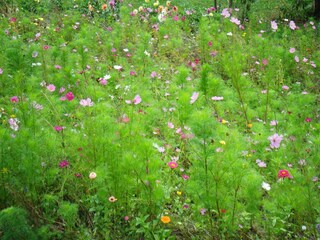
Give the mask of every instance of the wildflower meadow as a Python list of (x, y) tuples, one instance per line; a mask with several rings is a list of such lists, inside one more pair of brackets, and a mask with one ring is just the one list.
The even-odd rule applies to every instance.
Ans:
[(318, 6), (314, 1), (272, 0), (213, 1), (151, 0), (76, 0), (72, 1), (52, 0), (14, 0), (0, 2), (0, 240), (68, 239), (95, 240), (105, 239), (152, 240), (176, 239), (180, 240), (227, 239), (320, 239), (320, 23), (315, 14)]

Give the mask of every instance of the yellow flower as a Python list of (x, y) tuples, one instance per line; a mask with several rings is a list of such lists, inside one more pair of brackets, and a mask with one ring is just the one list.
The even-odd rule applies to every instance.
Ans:
[(178, 196), (182, 195), (182, 192), (180, 191), (175, 192), (178, 194), (176, 195), (180, 195)]
[(248, 128), (252, 128), (253, 124), (251, 123), (250, 122), (247, 126)]
[(223, 140), (222, 140), (218, 142), (221, 143), (219, 144), (226, 145), (226, 142)]
[(45, 20), (43, 18), (39, 18), (40, 22), (41, 21)]
[(169, 216), (162, 216), (161, 219), (162, 222), (166, 224), (170, 222), (171, 220)]
[(209, 16), (211, 16), (212, 18), (213, 14), (212, 11), (211, 13), (210, 11)]
[(146, 3), (149, 3), (149, 0), (145, 0)]
[(154, 7), (158, 7), (159, 3), (159, 1), (155, 2), (154, 5), (153, 3)]
[(227, 121), (223, 119), (221, 121), (222, 125), (223, 124), (227, 123)]
[(246, 35), (245, 31), (242, 35), (244, 38)]
[(144, 10), (143, 6), (141, 6), (138, 8), (139, 12), (140, 12)]
[(9, 118), (13, 118), (17, 117), (13, 114), (9, 116), (11, 117)]
[(167, 1), (166, 4), (167, 7), (169, 7), (171, 3), (171, 1)]

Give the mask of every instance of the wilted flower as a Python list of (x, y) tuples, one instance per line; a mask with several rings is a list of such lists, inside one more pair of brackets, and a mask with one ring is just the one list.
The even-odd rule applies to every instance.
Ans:
[(110, 196), (112, 197), (109, 197), (108, 201), (109, 199), (109, 202), (113, 202), (112, 203), (117, 201), (117, 200), (114, 196)]
[(94, 172), (91, 172), (89, 175), (90, 180), (91, 179), (95, 179), (97, 176), (98, 175)]
[(201, 208), (203, 209), (200, 209), (200, 213), (201, 215), (205, 215), (205, 214), (207, 210), (205, 208)]

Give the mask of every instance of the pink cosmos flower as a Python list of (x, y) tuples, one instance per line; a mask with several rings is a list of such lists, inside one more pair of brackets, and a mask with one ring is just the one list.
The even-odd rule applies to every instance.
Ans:
[(168, 122), (168, 127), (172, 129), (174, 128), (174, 126), (172, 122)]
[(307, 122), (311, 122), (312, 120), (312, 119), (308, 117), (304, 120)]
[(133, 104), (136, 105), (140, 103), (141, 103), (142, 99), (141, 99), (140, 95), (136, 95), (133, 100)]
[(0, 69), (0, 75), (4, 74), (3, 73), (3, 69), (1, 67)]
[(261, 168), (266, 168), (267, 166), (265, 162), (260, 160), (261, 159), (257, 159), (256, 161), (257, 165)]
[(61, 69), (62, 67), (59, 65), (55, 65), (56, 70), (57, 69)]
[(295, 23), (293, 22), (295, 21), (290, 21), (289, 24), (290, 29), (295, 30), (297, 29), (297, 27)]
[(178, 167), (178, 166), (177, 162), (173, 161), (170, 161), (168, 164), (168, 166), (172, 169), (174, 169)]
[(66, 160), (64, 160), (60, 162), (59, 165), (60, 168), (67, 168), (69, 166), (69, 162)]
[(222, 11), (221, 15), (226, 18), (230, 17), (231, 14), (230, 13), (228, 8), (224, 8)]
[(126, 221), (130, 220), (129, 219), (129, 216), (125, 216), (124, 219)]
[(288, 171), (289, 170), (282, 169), (284, 170), (279, 170), (278, 174), (278, 178), (291, 178), (289, 179), (293, 178)]
[(278, 125), (278, 121), (277, 120), (273, 120), (270, 122), (270, 126), (274, 126)]
[(158, 74), (154, 71), (150, 74), (151, 78), (155, 78), (157, 75)]
[(15, 118), (10, 118), (8, 121), (9, 124), (11, 129), (15, 131), (18, 131), (19, 127), (18, 122), (19, 124), (19, 120)]
[(101, 85), (106, 85), (107, 84), (107, 80), (103, 78), (101, 78), (100, 77), (99, 82)]
[(276, 31), (278, 29), (278, 25), (277, 25), (276, 21), (271, 21), (271, 29), (272, 27), (273, 31)]
[(54, 92), (56, 88), (55, 85), (51, 84), (47, 86), (47, 88), (50, 92)]
[(89, 107), (93, 106), (94, 104), (90, 98), (86, 98), (88, 99), (84, 99), (80, 100), (80, 105), (82, 105), (84, 107), (88, 106)]
[(270, 146), (272, 149), (275, 148), (279, 148), (280, 146), (280, 144), (283, 138), (283, 135), (278, 135), (277, 133), (273, 135), (268, 138), (268, 139), (270, 142)]
[(289, 87), (285, 85), (281, 87), (283, 88), (282, 89), (286, 91), (287, 90), (289, 90)]
[(136, 74), (134, 71), (130, 71), (130, 75), (133, 76), (137, 75)]
[(63, 93), (65, 90), (64, 86), (63, 88), (62, 86), (59, 91), (59, 93)]
[(72, 92), (68, 92), (65, 96), (68, 101), (72, 101), (74, 98), (74, 94)]
[(63, 127), (61, 126), (54, 126), (54, 130), (58, 132), (62, 131), (63, 129)]
[(294, 57), (294, 58), (297, 63), (300, 61), (299, 57), (297, 56)]
[(290, 53), (294, 53), (296, 50), (295, 48), (290, 48), (289, 51)]
[(182, 174), (182, 178), (186, 180), (188, 180), (190, 177), (188, 175)]
[(13, 103), (18, 103), (19, 102), (19, 98), (16, 96), (14, 96), (10, 98), (10, 101)]
[(199, 93), (198, 92), (194, 92), (192, 96), (191, 97), (190, 104), (192, 104), (198, 99)]

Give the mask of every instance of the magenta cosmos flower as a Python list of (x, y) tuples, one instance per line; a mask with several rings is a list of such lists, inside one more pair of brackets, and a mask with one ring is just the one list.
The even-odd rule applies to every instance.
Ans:
[(68, 92), (65, 96), (68, 101), (72, 101), (74, 98), (74, 94), (72, 92)]
[(174, 169), (178, 167), (178, 164), (174, 161), (170, 161), (168, 164), (168, 166), (172, 169)]
[(65, 168), (69, 166), (69, 162), (66, 160), (64, 160), (60, 162), (59, 165), (60, 168)]
[(10, 101), (13, 103), (18, 103), (19, 102), (19, 98), (16, 96), (14, 96), (10, 98)]
[(268, 139), (270, 142), (270, 146), (272, 149), (275, 148), (279, 148), (280, 146), (280, 144), (283, 138), (283, 135), (278, 135), (277, 133), (273, 135), (268, 138)]

